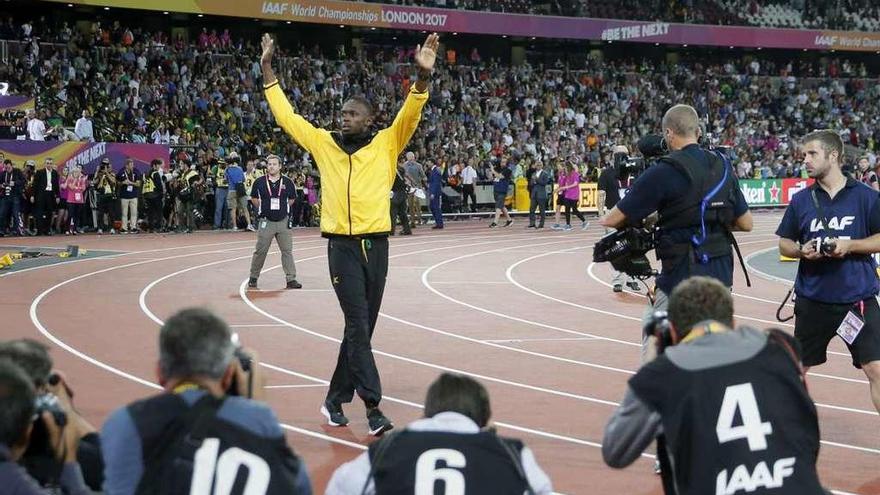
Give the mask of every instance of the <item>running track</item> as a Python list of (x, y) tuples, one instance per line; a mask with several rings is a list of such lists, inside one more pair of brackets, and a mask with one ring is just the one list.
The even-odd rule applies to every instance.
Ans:
[[(490, 229), (478, 222), (449, 222), (442, 232), (419, 227), (414, 236), (391, 238), (391, 262), (382, 313), (373, 342), (385, 392), (384, 410), (399, 426), (419, 417), (427, 385), (442, 371), (466, 372), (480, 379), (490, 390), (495, 422), (501, 434), (522, 438), (533, 450), (561, 494), (660, 494), (659, 480), (652, 472), (653, 459), (647, 455), (624, 471), (604, 467), (599, 450), (604, 424), (623, 394), (627, 378), (639, 367), (639, 321), (646, 301), (639, 293), (612, 294), (608, 265), (591, 265), (592, 245), (601, 235), (599, 227), (574, 232), (529, 231), (521, 220), (508, 229)], [(270, 253), (259, 291), (244, 291), (254, 241), (252, 234), (206, 233), (188, 236), (158, 235), (17, 239), (9, 243), (38, 246), (63, 246), (75, 240), (86, 249), (118, 250), (119, 255), (1, 274), (3, 338), (32, 337), (51, 343), (56, 366), (69, 374), (80, 411), (97, 426), (116, 407), (154, 392), (157, 332), (162, 320), (186, 305), (207, 305), (231, 323), (246, 345), (257, 349), (268, 379), (269, 401), (287, 430), (291, 444), (305, 458), (318, 494), (337, 465), (358, 455), (369, 441), (361, 404), (348, 405), (351, 428), (327, 428), (317, 411), (334, 365), (342, 330), (342, 317), (327, 275), (326, 244), (315, 229), (294, 231), (294, 253), (303, 291), (284, 291), (277, 252)], [(811, 371), (809, 388), (818, 406), (823, 441), (819, 465), (822, 482), (837, 493), (880, 494), (880, 430), (863, 375), (852, 367), (844, 346), (835, 340), (828, 363)], [(753, 287), (747, 288), (738, 267), (734, 291), (738, 323), (764, 327), (776, 325), (791, 332), (791, 325), (775, 324), (774, 312), (788, 286), (752, 273)], [(738, 236), (745, 255), (775, 247), (779, 213), (758, 213), (754, 232)]]

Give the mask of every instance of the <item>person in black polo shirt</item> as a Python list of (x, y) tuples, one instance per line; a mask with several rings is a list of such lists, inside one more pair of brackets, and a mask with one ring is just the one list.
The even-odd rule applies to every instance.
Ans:
[(501, 437), (487, 427), (491, 414), (488, 392), (480, 383), (467, 376), (444, 373), (429, 387), (425, 401), (425, 417), (410, 424), (400, 433), (392, 434), (370, 445), (369, 451), (335, 470), (324, 495), (355, 495), (433, 493), (436, 481), (444, 480), (445, 493), (511, 495), (533, 494), (540, 495), (552, 493), (551, 481), (537, 463), (531, 450), (520, 441)]
[(296, 280), (296, 270), (292, 252), (292, 238), (288, 224), (288, 211), (296, 197), (295, 186), (291, 180), (280, 175), (280, 158), (276, 155), (268, 155), (268, 175), (258, 178), (254, 183), (251, 193), (251, 199), (258, 216), (257, 234), (258, 240), (252, 260), (248, 287), (255, 288), (273, 237), (275, 239), (281, 252), (282, 267), (285, 273), (288, 289), (298, 289), (303, 286)]
[(880, 198), (874, 188), (842, 175), (841, 166), (843, 155), (843, 141), (833, 130), (819, 130), (806, 135), (803, 140), (804, 162), (810, 178), (816, 178), (816, 184), (793, 195), (776, 233), (780, 237), (779, 250), (782, 255), (800, 259), (795, 286), (795, 335), (804, 349), (804, 365), (808, 367), (825, 363), (828, 343), (839, 334), (849, 348), (854, 366), (863, 370), (869, 379), (872, 402), (880, 413), (880, 310), (876, 297), (880, 289), (875, 262), (871, 255), (880, 251)]
[(697, 276), (678, 284), (670, 295), (668, 307), (670, 341), (664, 353), (646, 364), (630, 379), (623, 401), (606, 426), (602, 447), (603, 459), (610, 467), (623, 468), (633, 463), (661, 432), (671, 461), (663, 485), (676, 487), (675, 493), (683, 495), (770, 493), (782, 495), (819, 495), (825, 493), (819, 483), (816, 464), (820, 444), (817, 411), (806, 389), (797, 341), (780, 330), (763, 331), (746, 327), (733, 328), (733, 300), (728, 288), (716, 279)]

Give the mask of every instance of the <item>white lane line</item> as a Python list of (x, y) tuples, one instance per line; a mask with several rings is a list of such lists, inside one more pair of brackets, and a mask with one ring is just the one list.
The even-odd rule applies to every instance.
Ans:
[(290, 389), (311, 388), (315, 388), (319, 387), (322, 388), (327, 386), (323, 384), (299, 384), (297, 385), (268, 385), (263, 387), (266, 389)]
[(538, 342), (549, 342), (572, 341), (595, 341), (596, 339), (592, 337), (573, 337), (571, 338), (522, 338), (500, 339), (483, 339), (482, 342), (487, 343), (515, 343)]
[(271, 323), (273, 324), (266, 324), (261, 323), (257, 324), (230, 324), (229, 327), (232, 328), (243, 328), (264, 327), (283, 327), (283, 325), (277, 324)]

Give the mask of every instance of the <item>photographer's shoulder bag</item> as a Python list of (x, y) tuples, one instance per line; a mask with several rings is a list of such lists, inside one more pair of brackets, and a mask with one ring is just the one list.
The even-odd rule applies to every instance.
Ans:
[(242, 198), (247, 196), (247, 193), (245, 185), (243, 181), (242, 182), (238, 182), (235, 186), (235, 190), (237, 197)]
[(179, 394), (165, 394), (133, 404), (128, 407), (141, 440), (144, 471), (136, 491), (137, 495), (187, 495), (191, 493), (214, 493), (219, 486), (222, 493), (238, 494), (293, 495), (301, 464), (282, 436), (275, 438), (262, 437), (219, 417), (218, 412), (226, 400), (206, 394), (190, 407)]

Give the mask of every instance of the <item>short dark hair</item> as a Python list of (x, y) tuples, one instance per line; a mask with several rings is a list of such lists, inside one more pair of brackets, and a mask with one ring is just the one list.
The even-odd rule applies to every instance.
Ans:
[(844, 155), (844, 148), (843, 141), (838, 133), (829, 129), (814, 130), (803, 137), (803, 143), (805, 144), (812, 141), (818, 141), (821, 147), (825, 153), (826, 157), (836, 151), (838, 154), (838, 163), (843, 163)]
[(156, 159), (151, 160), (150, 164), (152, 165), (150, 166), (158, 165), (162, 165), (163, 163), (164, 162), (160, 159), (156, 158)]
[(233, 357), (234, 345), (231, 340), (231, 333), (227, 323), (210, 311), (203, 308), (188, 308), (180, 311), (168, 319), (160, 330), (159, 343), (160, 356), (159, 363), (163, 378), (182, 378), (202, 376), (218, 380), (222, 378)]
[(34, 387), (25, 371), (9, 359), (0, 359), (0, 401), (3, 405), (0, 409), (0, 442), (10, 447), (19, 444), (29, 425), (33, 420), (35, 409), (35, 399), (36, 395)]
[(729, 289), (716, 279), (703, 276), (694, 276), (678, 284), (669, 296), (668, 315), (679, 336), (684, 337), (699, 321), (714, 320), (729, 327), (733, 327), (733, 300)]
[(49, 354), (47, 346), (37, 341), (30, 339), (18, 339), (0, 343), (0, 359), (6, 359), (12, 362), (28, 375), (31, 381), (35, 387), (41, 387), (47, 384), (53, 365), (53, 362)]
[(443, 373), (429, 387), (425, 401), (425, 417), (431, 417), (442, 412), (457, 412), (472, 419), (481, 428), (486, 426), (491, 416), (491, 410), (488, 393), (484, 387), (477, 381), (467, 376), (448, 373)]
[(369, 116), (374, 116), (374, 108), (371, 102), (365, 96), (361, 95), (354, 95), (350, 97), (349, 96), (348, 100), (362, 105), (366, 109)]

